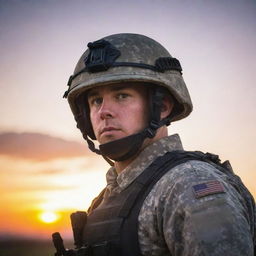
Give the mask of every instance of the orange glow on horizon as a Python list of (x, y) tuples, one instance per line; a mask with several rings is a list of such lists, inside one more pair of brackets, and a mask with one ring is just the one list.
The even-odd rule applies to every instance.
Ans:
[(71, 236), (70, 214), (78, 210), (87, 210), (91, 201), (101, 190), (105, 185), (105, 171), (109, 166), (101, 161), (86, 157), (64, 158), (40, 162), (25, 159), (0, 156), (0, 167), (2, 171), (0, 174), (1, 185), (0, 190), (1, 196), (0, 201), (1, 205), (5, 205), (5, 211), (0, 212), (0, 218), (1, 234), (7, 234), (32, 237), (45, 238), (50, 238), (52, 233), (58, 231), (69, 237)]

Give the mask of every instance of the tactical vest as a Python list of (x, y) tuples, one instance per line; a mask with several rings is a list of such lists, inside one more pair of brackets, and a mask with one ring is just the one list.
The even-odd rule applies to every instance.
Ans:
[(198, 160), (210, 163), (219, 170), (228, 175), (230, 183), (243, 197), (247, 208), (247, 218), (250, 224), (251, 233), (255, 243), (255, 205), (254, 200), (247, 188), (243, 184), (239, 177), (234, 174), (228, 161), (221, 164), (218, 156), (209, 153), (180, 151), (172, 151), (158, 158), (144, 171), (125, 189), (119, 194), (112, 196), (103, 199), (103, 193), (99, 196), (90, 208), (83, 234), (83, 244), (89, 248), (90, 255), (97, 256), (137, 256), (141, 255), (138, 238), (138, 218), (140, 210), (145, 199), (158, 180), (168, 171), (178, 165), (186, 162), (190, 160)]

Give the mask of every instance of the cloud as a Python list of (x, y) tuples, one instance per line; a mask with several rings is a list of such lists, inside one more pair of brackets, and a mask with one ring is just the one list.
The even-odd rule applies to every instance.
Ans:
[(48, 135), (44, 134), (36, 133), (23, 133), (8, 132), (0, 134), (0, 154), (16, 157), (31, 159), (40, 161), (49, 160), (56, 158), (67, 158), (71, 157), (84, 156), (90, 153), (85, 144), (80, 143), (66, 140)]

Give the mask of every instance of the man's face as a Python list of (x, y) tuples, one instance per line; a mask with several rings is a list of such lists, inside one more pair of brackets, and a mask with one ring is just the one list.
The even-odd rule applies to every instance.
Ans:
[(95, 135), (99, 143), (102, 144), (128, 136), (141, 131), (147, 126), (149, 110), (148, 107), (148, 94), (144, 85), (136, 83), (126, 83), (122, 84), (116, 84), (98, 87), (90, 90), (88, 94), (88, 102), (90, 110), (90, 118)]

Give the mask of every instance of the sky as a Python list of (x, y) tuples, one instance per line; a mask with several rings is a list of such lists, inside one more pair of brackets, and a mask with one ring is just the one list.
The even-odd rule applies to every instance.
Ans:
[[(68, 216), (73, 210), (86, 210), (91, 200), (105, 185), (105, 174), (109, 165), (88, 150), (75, 123), (67, 102), (62, 96), (67, 88), (67, 80), (72, 73), (78, 60), (87, 47), (87, 43), (111, 34), (128, 32), (143, 34), (157, 40), (175, 57), (179, 59), (183, 68), (183, 76), (192, 98), (194, 109), (189, 117), (170, 126), (169, 133), (179, 133), (185, 149), (216, 153), (223, 161), (229, 159), (235, 171), (239, 175), (256, 198), (256, 158), (256, 138), (255, 134), (256, 116), (255, 86), (256, 54), (256, 2), (252, 0), (230, 0), (222, 1), (196, 0), (192, 1), (156, 0), (105, 1), (59, 0), (0, 0), (0, 113), (1, 117), (0, 126), (0, 203), (6, 207), (0, 214), (0, 237), (15, 236), (27, 236), (48, 237), (50, 232), (59, 230), (68, 236), (70, 232)], [(39, 215), (47, 212), (55, 212), (57, 221), (46, 224)]]

